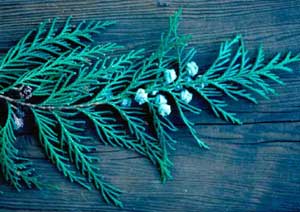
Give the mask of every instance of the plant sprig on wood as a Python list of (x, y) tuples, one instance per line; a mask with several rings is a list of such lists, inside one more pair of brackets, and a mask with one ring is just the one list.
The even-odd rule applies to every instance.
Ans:
[(96, 138), (84, 131), (88, 125), (96, 132), (97, 138), (101, 143), (134, 151), (151, 161), (159, 169), (162, 182), (172, 178), (171, 171), (173, 164), (169, 157), (177, 142), (171, 134), (178, 129), (168, 116), (175, 110), (199, 145), (204, 148), (209, 148), (199, 137), (192, 121), (188, 118), (187, 113), (200, 114), (201, 109), (195, 100), (195, 96), (206, 101), (216, 116), (237, 124), (241, 124), (235, 113), (229, 112), (226, 97), (237, 101), (242, 98), (257, 103), (257, 96), (266, 98), (275, 92), (270, 83), (272, 81), (283, 84), (277, 72), (282, 71), (291, 72), (290, 63), (300, 62), (300, 55), (293, 56), (289, 52), (285, 57), (278, 54), (267, 63), (261, 47), (253, 63), (249, 57), (241, 36), (237, 36), (232, 40), (222, 43), (217, 58), (208, 70), (201, 73), (197, 64), (192, 60), (197, 50), (186, 47), (191, 36), (178, 34), (178, 27), (181, 9), (170, 18), (168, 31), (162, 35), (160, 45), (151, 55), (146, 55), (143, 50), (133, 50), (116, 58), (113, 53), (120, 48), (117, 44), (111, 43), (93, 46), (92, 34), (97, 34), (115, 22), (82, 22), (75, 26), (71, 25), (70, 17), (62, 28), (57, 27), (56, 19), (48, 23), (42, 23), (37, 29), (30, 32), (13, 47), (0, 62), (0, 97), (2, 101), (3, 123), (0, 128), (0, 164), (3, 177), (19, 191), (25, 186), (30, 188), (34, 186), (39, 188), (43, 186), (27, 158), (20, 157), (16, 144), (17, 131), (24, 126), (24, 113), (32, 114), (37, 131), (37, 139), (41, 144), (47, 157), (71, 182), (75, 182), (88, 189), (96, 188), (106, 202), (122, 207), (120, 196), (122, 191), (105, 180), (98, 165), (98, 158), (94, 153), (96, 146), (93, 142)]

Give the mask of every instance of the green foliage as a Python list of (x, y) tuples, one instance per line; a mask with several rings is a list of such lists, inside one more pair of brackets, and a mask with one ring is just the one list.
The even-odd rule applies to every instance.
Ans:
[(95, 156), (96, 138), (85, 130), (88, 125), (96, 132), (97, 139), (103, 144), (132, 150), (150, 160), (159, 170), (162, 182), (172, 178), (171, 171), (173, 164), (169, 157), (171, 151), (175, 149), (176, 141), (171, 134), (178, 129), (168, 115), (175, 110), (201, 148), (209, 148), (199, 137), (193, 123), (189, 118), (188, 113), (199, 115), (201, 110), (192, 96), (197, 96), (206, 101), (216, 116), (235, 123), (241, 123), (234, 113), (227, 111), (228, 105), (226, 97), (236, 100), (245, 99), (257, 104), (257, 95), (266, 98), (275, 92), (270, 83), (272, 81), (283, 84), (276, 71), (292, 71), (288, 64), (300, 61), (300, 55), (292, 56), (290, 52), (283, 58), (279, 53), (269, 62), (265, 62), (263, 50), (259, 49), (255, 62), (251, 62), (240, 36), (222, 44), (217, 59), (205, 73), (198, 73), (198, 66), (192, 61), (196, 51), (186, 48), (190, 36), (178, 34), (178, 26), (181, 10), (170, 18), (168, 33), (163, 33), (158, 49), (150, 55), (145, 55), (143, 50), (134, 50), (117, 57), (112, 52), (122, 47), (113, 43), (91, 46), (93, 36), (114, 22), (82, 22), (75, 26), (71, 25), (69, 18), (60, 31), (55, 19), (48, 24), (43, 22), (37, 30), (32, 31), (20, 40), (18, 44), (9, 51), (0, 64), (0, 99), (4, 102), (7, 113), (0, 130), (0, 164), (4, 178), (18, 190), (24, 187), (42, 187), (29, 161), (19, 156), (15, 143), (17, 131), (23, 126), (23, 112), (32, 113), (36, 129), (37, 139), (41, 144), (47, 157), (71, 182), (75, 182), (88, 189), (96, 188), (106, 202), (122, 207), (122, 203), (119, 198), (122, 191), (104, 180), (98, 164), (99, 158)]
[[(56, 19), (47, 24), (47, 22), (41, 23), (38, 29), (31, 31), (20, 40), (15, 47), (11, 48), (4, 58), (2, 60), (0, 66), (0, 72), (2, 93), (10, 88), (4, 89), (4, 88), (9, 85), (27, 72), (29, 71), (33, 71), (43, 66), (49, 61), (54, 60), (77, 49), (78, 48), (88, 47), (87, 44), (93, 42), (92, 34), (97, 34), (107, 27), (115, 23), (110, 21), (102, 22), (93, 22), (85, 23), (85, 21), (81, 22), (75, 28), (70, 22), (72, 18), (68, 18), (63, 28), (60, 31), (56, 26)], [(103, 50), (107, 50), (105, 47)], [(47, 25), (50, 25), (48, 28)]]
[[(275, 94), (275, 90), (271, 86), (270, 82), (273, 81), (280, 84), (284, 84), (276, 72), (283, 71), (292, 72), (293, 70), (288, 65), (292, 63), (300, 61), (300, 54), (292, 57), (290, 52), (282, 58), (280, 53), (276, 54), (269, 62), (265, 62), (264, 53), (261, 47), (259, 50), (256, 59), (252, 64), (246, 50), (241, 36), (236, 36), (233, 40), (227, 41), (221, 44), (219, 55), (211, 67), (201, 76), (191, 83), (185, 85), (191, 88), (207, 101), (217, 117), (222, 117), (226, 120), (234, 123), (241, 124), (241, 121), (237, 118), (235, 113), (226, 111), (227, 105), (225, 97), (228, 97), (236, 101), (237, 101), (241, 98), (257, 103), (257, 99), (255, 94), (267, 99), (269, 94)], [(237, 46), (236, 52), (234, 52), (234, 47)], [(204, 87), (198, 86), (200, 85), (205, 85)]]
[(16, 137), (14, 131), (15, 126), (15, 122), (14, 117), (16, 117), (10, 104), (7, 104), (7, 118), (5, 124), (0, 131), (0, 162), (1, 170), (4, 176), (5, 180), (9, 181), (19, 192), (22, 187), (22, 183), (24, 183), (30, 188), (33, 186), (40, 187), (40, 183), (38, 181), (37, 177), (33, 175), (34, 170), (31, 167), (31, 163), (26, 159), (18, 155), (18, 150), (15, 146), (16, 141)]

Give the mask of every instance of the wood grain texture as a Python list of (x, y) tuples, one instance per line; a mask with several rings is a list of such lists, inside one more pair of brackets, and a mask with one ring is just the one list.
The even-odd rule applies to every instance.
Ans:
[[(286, 83), (285, 87), (274, 85), (279, 95), (267, 100), (262, 100), (256, 105), (245, 102), (232, 102), (230, 110), (238, 113), (245, 125), (235, 126), (217, 119), (204, 107), (204, 112), (198, 117), (192, 117), (196, 124), (197, 131), (211, 147), (211, 151), (205, 151), (198, 148), (196, 144), (176, 116), (173, 116), (181, 130), (174, 135), (178, 138), (177, 150), (173, 152), (171, 157), (175, 165), (173, 171), (174, 180), (161, 185), (157, 171), (150, 162), (131, 152), (99, 145), (98, 154), (102, 159), (100, 166), (108, 179), (127, 192), (122, 197), (125, 207), (122, 211), (300, 211), (300, 205), (300, 65), (296, 64), (294, 74), (280, 74)], [(156, 0), (84, 0), (80, 1), (68, 0), (63, 1), (55, 0), (0, 0), (0, 57), (29, 30), (45, 19), (59, 17), (61, 22), (69, 15), (74, 16), (74, 22), (84, 19), (108, 20), (117, 20), (118, 24), (99, 37), (99, 42), (114, 41), (126, 46), (127, 50), (137, 48), (145, 48), (152, 52), (157, 45), (161, 32), (167, 29), (168, 16), (179, 7), (184, 8), (181, 32), (193, 34), (192, 44), (198, 51), (196, 59), (203, 71), (208, 67), (217, 54), (219, 43), (225, 39), (231, 38), (236, 34), (242, 34), (252, 55), (260, 44), (264, 43), (267, 59), (279, 51), (299, 53), (300, 29), (300, 0), (251, 0), (247, 1), (235, 0), (166, 0), (167, 4), (158, 4)], [(24, 155), (33, 159), (37, 170), (43, 177), (44, 181), (58, 186), (61, 190), (26, 190), (19, 193), (1, 181), (0, 190), (4, 192), (0, 197), (0, 211), (118, 211), (118, 208), (104, 204), (100, 196), (96, 191), (89, 192), (78, 186), (70, 183), (47, 161), (39, 148), (29, 135), (21, 135), (18, 140)]]

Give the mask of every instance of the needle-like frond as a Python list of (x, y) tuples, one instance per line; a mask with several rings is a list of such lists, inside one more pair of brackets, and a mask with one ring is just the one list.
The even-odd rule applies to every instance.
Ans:
[(241, 123), (236, 114), (229, 110), (229, 99), (237, 100), (244, 99), (254, 103), (258, 103), (258, 97), (268, 98), (272, 94), (276, 94), (270, 82), (284, 84), (279, 75), (281, 71), (292, 72), (291, 63), (300, 62), (300, 54), (293, 56), (290, 52), (284, 56), (278, 54), (267, 62), (261, 47), (253, 63), (240, 36), (222, 43), (217, 58), (205, 72), (200, 73), (197, 63), (192, 60), (197, 50), (186, 47), (191, 36), (178, 34), (179, 20), (182, 11), (180, 10), (170, 17), (168, 32), (162, 34), (157, 50), (148, 56), (143, 49), (130, 51), (119, 56), (114, 56), (113, 52), (120, 48), (117, 44), (111, 43), (93, 46), (92, 34), (96, 34), (114, 22), (82, 22), (75, 26), (71, 25), (69, 18), (61, 29), (57, 26), (56, 19), (49, 23), (42, 23), (37, 30), (30, 32), (13, 47), (0, 62), (0, 94), (1, 106), (6, 113), (0, 125), (0, 167), (6, 181), (10, 182), (17, 190), (21, 190), (23, 185), (39, 187), (41, 184), (31, 168), (29, 161), (19, 156), (16, 144), (16, 131), (24, 126), (24, 113), (32, 113), (37, 138), (44, 150), (46, 156), (71, 182), (75, 182), (88, 189), (96, 188), (106, 202), (122, 207), (123, 205), (120, 199), (121, 190), (103, 179), (103, 174), (97, 164), (99, 158), (95, 151), (99, 145), (93, 142), (98, 139), (103, 144), (132, 151), (150, 160), (159, 170), (162, 182), (172, 178), (172, 162), (169, 156), (175, 148), (176, 140), (172, 134), (177, 128), (171, 115), (176, 112), (200, 147), (208, 149), (208, 145), (202, 141), (189, 115), (197, 116), (203, 111), (197, 102), (197, 98), (205, 101), (216, 116), (240, 125)]

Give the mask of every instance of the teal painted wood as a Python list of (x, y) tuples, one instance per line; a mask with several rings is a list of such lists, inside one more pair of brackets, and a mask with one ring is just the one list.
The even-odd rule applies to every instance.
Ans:
[[(122, 197), (125, 206), (124, 211), (293, 211), (300, 210), (300, 84), (300, 64), (294, 66), (299, 71), (292, 74), (281, 74), (287, 86), (273, 85), (281, 96), (274, 96), (269, 100), (261, 100), (257, 106), (246, 102), (232, 103), (231, 111), (239, 113), (244, 125), (235, 126), (215, 118), (204, 107), (204, 113), (199, 117), (194, 118), (197, 125), (197, 130), (205, 141), (210, 145), (211, 150), (207, 151), (199, 149), (193, 139), (183, 127), (175, 135), (178, 139), (177, 150), (171, 154), (175, 165), (173, 170), (174, 180), (161, 185), (156, 169), (146, 160), (131, 152), (99, 145), (98, 155), (103, 159), (100, 165), (109, 180), (127, 192)], [(201, 70), (205, 70), (216, 56), (220, 42), (237, 34), (243, 35), (252, 55), (260, 44), (264, 43), (267, 59), (279, 51), (299, 52), (300, 28), (300, 1), (294, 0), (239, 1), (213, 0), (196, 1), (192, 0), (173, 0), (167, 1), (143, 0), (123, 1), (119, 0), (51, 1), (38, 0), (34, 1), (24, 0), (1, 0), (0, 5), (0, 57), (29, 30), (45, 19), (56, 17), (64, 18), (72, 14), (75, 22), (84, 19), (117, 20), (118, 24), (97, 38), (100, 42), (113, 41), (125, 45), (127, 50), (137, 48), (155, 49), (162, 31), (167, 29), (167, 17), (180, 6), (184, 8), (181, 32), (193, 34), (191, 45), (197, 48), (198, 52), (196, 60), (200, 63)], [(29, 134), (25, 132), (18, 140), (22, 153), (33, 160), (38, 172), (43, 176), (44, 181), (58, 186), (61, 190), (26, 190), (20, 193), (1, 181), (0, 190), (4, 192), (0, 197), (0, 211), (118, 211), (118, 208), (104, 204), (100, 196), (96, 191), (89, 192), (65, 179), (46, 159)]]

